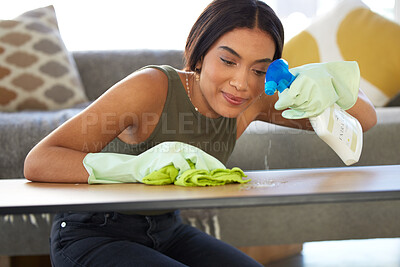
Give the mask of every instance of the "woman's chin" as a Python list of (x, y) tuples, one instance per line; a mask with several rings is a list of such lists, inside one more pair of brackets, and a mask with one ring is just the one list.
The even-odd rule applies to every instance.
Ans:
[(234, 109), (230, 108), (232, 109), (226, 109), (222, 110), (217, 114), (220, 114), (220, 116), (228, 118), (237, 118), (243, 111), (242, 109), (232, 108)]

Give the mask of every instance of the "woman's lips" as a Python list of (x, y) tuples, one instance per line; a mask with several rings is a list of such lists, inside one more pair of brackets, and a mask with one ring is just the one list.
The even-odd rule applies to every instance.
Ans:
[(237, 97), (231, 94), (224, 92), (222, 92), (222, 93), (224, 97), (230, 104), (235, 105), (239, 105), (243, 104), (246, 100), (246, 99), (239, 97)]

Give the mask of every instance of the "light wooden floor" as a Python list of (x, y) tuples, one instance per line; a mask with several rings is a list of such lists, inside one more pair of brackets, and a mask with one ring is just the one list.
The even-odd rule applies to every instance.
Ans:
[[(272, 267), (400, 267), (400, 238), (393, 238), (389, 239), (376, 239), (360, 240), (311, 242), (303, 244), (303, 250), (300, 255), (293, 256), (283, 260), (271, 263), (265, 266)], [(15, 267), (36, 266), (41, 267), (50, 266), (48, 256), (36, 257), (16, 257), (9, 259), (0, 255), (0, 267)]]
[(392, 238), (388, 239), (375, 239), (359, 240), (337, 241), (312, 242), (303, 244), (303, 252), (299, 255), (293, 256), (283, 260), (266, 265), (269, 267), (400, 267), (400, 238)]

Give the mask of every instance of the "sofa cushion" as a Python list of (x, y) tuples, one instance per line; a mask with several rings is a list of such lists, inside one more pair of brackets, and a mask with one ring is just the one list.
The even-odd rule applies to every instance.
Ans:
[(78, 103), (87, 101), (79, 75), (72, 56), (68, 52), (61, 38), (58, 28), (55, 9), (51, 6), (29, 11), (12, 20), (0, 20), (0, 111), (39, 110), (46, 110), (68, 108)]
[(74, 51), (73, 54), (75, 60), (86, 91), (86, 94), (91, 101), (95, 100), (109, 88), (133, 72), (147, 65), (170, 65), (173, 67), (180, 69), (183, 67), (183, 51), (179, 50), (117, 50), (97, 51)]
[(347, 0), (342, 2), (329, 13), (317, 20), (308, 28), (287, 42), (283, 51), (283, 57), (289, 62), (290, 68), (313, 62), (325, 62), (342, 60), (357, 61), (360, 67), (361, 77), (360, 86), (371, 100), (375, 106), (384, 106), (400, 92), (400, 25), (389, 20), (373, 12), (359, 0)]
[(23, 178), (24, 160), (29, 151), (41, 140), (60, 125), (80, 112), (88, 103), (75, 108), (52, 111), (24, 111), (12, 113), (8, 112), (0, 112), (0, 178)]

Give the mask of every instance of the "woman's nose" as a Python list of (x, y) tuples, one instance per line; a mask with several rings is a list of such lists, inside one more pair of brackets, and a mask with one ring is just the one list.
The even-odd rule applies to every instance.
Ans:
[(247, 79), (248, 79), (247, 75), (245, 71), (240, 71), (242, 72), (238, 72), (230, 81), (229, 83), (233, 88), (234, 86), (237, 91), (243, 90), (246, 90), (248, 87), (248, 83)]

